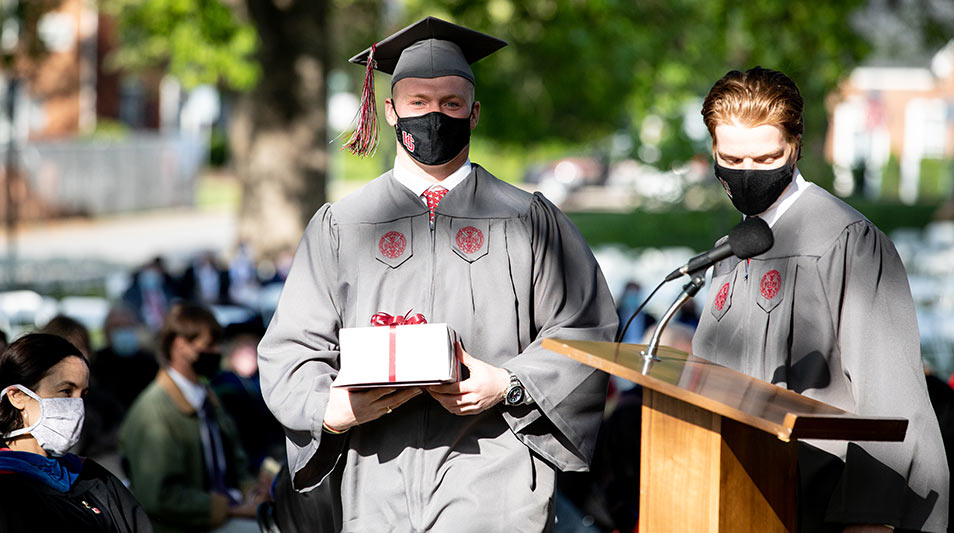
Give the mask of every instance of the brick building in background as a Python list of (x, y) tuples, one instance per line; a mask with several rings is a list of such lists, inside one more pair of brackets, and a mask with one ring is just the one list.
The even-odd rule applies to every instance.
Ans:
[(871, 198), (895, 197), (912, 204), (920, 198), (935, 199), (954, 195), (954, 70), (954, 39), (932, 57), (925, 66), (865, 66), (854, 69), (832, 98), (829, 108), (829, 127), (826, 150), (836, 174), (836, 190), (840, 195), (861, 194)]
[[(17, 171), (8, 185), (0, 186), (0, 217), (7, 218), (7, 205), (11, 205), (14, 219), (25, 220), (74, 215), (90, 215), (192, 205), (196, 179), (207, 153), (209, 112), (206, 106), (201, 129), (193, 118), (190, 131), (179, 130), (185, 99), (179, 84), (161, 72), (129, 73), (110, 68), (110, 57), (119, 45), (115, 21), (98, 11), (96, 0), (63, 0), (57, 8), (42, 15), (37, 24), (37, 34), (45, 49), (39, 57), (20, 60), (18, 89), (10, 93), (10, 72), (0, 72), (0, 110), (7, 110), (13, 94), (13, 121), (8, 112), (0, 112), (0, 145), (4, 162), (12, 136)], [(216, 99), (214, 113), (219, 113)]]
[(95, 0), (63, 0), (58, 8), (43, 15), (38, 24), (38, 34), (46, 49), (45, 53), (29, 65), (27, 77), (17, 105), (18, 114), (27, 114), (22, 123), (18, 121), (18, 134), (30, 140), (45, 140), (69, 138), (92, 133), (101, 121), (121, 124), (135, 130), (156, 130), (159, 126), (159, 74), (128, 74), (108, 68), (109, 55), (117, 46), (115, 24), (109, 17), (98, 12)]

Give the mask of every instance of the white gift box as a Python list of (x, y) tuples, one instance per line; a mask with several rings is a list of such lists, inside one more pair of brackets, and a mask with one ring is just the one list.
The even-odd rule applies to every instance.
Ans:
[(349, 388), (368, 388), (372, 387), (425, 385), (456, 382), (459, 378), (459, 364), (454, 349), (456, 334), (446, 323), (342, 328), (339, 332), (340, 354), (340, 370), (333, 386)]

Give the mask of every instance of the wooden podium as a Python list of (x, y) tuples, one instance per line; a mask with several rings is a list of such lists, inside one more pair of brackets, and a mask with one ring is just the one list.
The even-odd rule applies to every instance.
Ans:
[(545, 339), (542, 346), (601, 370), (643, 385), (639, 533), (672, 532), (796, 532), (797, 439), (816, 439), (870, 441), (903, 441), (908, 421), (900, 418), (859, 417), (796, 393), (668, 347), (660, 347), (657, 361), (653, 361), (644, 372), (643, 345)]

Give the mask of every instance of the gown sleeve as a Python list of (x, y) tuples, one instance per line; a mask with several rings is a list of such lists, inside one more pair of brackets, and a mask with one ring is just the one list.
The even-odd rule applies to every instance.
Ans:
[(544, 337), (576, 340), (612, 341), (618, 323), (613, 300), (594, 256), (578, 230), (567, 217), (540, 194), (536, 194), (532, 201), (527, 222), (532, 244), (532, 313), (535, 338), (522, 352), (503, 365), (520, 379), (535, 403), (529, 406), (500, 407), (506, 420), (521, 441), (564, 472), (587, 470), (595, 445), (595, 438), (603, 415), (608, 375), (541, 347)]
[(903, 443), (860, 442), (848, 444), (844, 470), (828, 507), (827, 520), (832, 522), (889, 524), (900, 528), (933, 531), (945, 530), (947, 521), (949, 473), (938, 424), (927, 393), (916, 315), (904, 267), (893, 245), (888, 238), (866, 220), (848, 226), (826, 255), (819, 258), (818, 273), (827, 295), (843, 367), (859, 415), (904, 417), (910, 421)]
[(330, 210), (330, 204), (325, 204), (314, 216), (308, 225), (296, 252), (276, 309), (267, 331), (259, 346), (259, 364), (263, 397), (269, 408), (285, 429), (289, 465), (295, 488), (301, 490), (316, 487), (333, 469), (344, 449), (348, 434), (334, 435), (321, 431), (331, 384), (337, 374), (338, 342), (337, 333), (341, 326), (337, 290), (338, 241), (337, 229)]

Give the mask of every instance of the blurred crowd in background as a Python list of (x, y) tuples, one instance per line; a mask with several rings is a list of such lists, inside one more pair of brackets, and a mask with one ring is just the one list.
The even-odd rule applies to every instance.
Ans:
[(263, 464), (271, 470), (284, 456), (284, 434), (263, 403), (258, 380), (257, 346), (273, 310), (287, 269), (287, 263), (261, 277), (258, 268), (241, 249), (229, 265), (221, 264), (213, 253), (203, 253), (179, 273), (171, 274), (160, 257), (128, 274), (128, 284), (114, 300), (100, 297), (69, 297), (58, 300), (29, 291), (0, 292), (1, 339), (11, 342), (22, 333), (40, 331), (63, 336), (81, 350), (90, 361), (91, 381), (86, 403), (86, 420), (81, 441), (74, 453), (96, 459), (121, 479), (125, 477), (118, 448), (118, 433), (125, 414), (136, 398), (155, 378), (160, 364), (157, 355), (157, 334), (172, 305), (178, 302), (200, 303), (210, 309), (223, 329), (221, 369), (208, 383), (236, 422), (239, 435), (253, 471), (257, 473)]
[[(64, 336), (88, 356), (91, 368), (86, 421), (76, 453), (96, 459), (121, 479), (129, 479), (119, 446), (119, 433), (125, 414), (137, 397), (156, 377), (161, 359), (157, 358), (157, 333), (173, 304), (193, 301), (209, 308), (223, 329), (221, 367), (208, 383), (234, 421), (242, 448), (248, 458), (248, 476), (260, 479), (268, 488), (284, 461), (284, 433), (263, 402), (258, 376), (257, 347), (273, 312), (291, 261), (291, 251), (270, 262), (256, 257), (248, 246), (239, 245), (228, 262), (212, 251), (203, 252), (171, 269), (160, 256), (123, 275), (124, 283), (112, 282), (111, 296), (54, 298), (23, 290), (0, 293), (0, 330), (8, 341), (27, 331), (42, 331)], [(561, 474), (557, 514), (562, 519), (558, 532), (632, 530), (638, 518), (638, 493), (641, 390), (632, 383), (614, 377), (609, 387), (604, 429), (591, 473)], [(925, 231), (901, 230), (893, 235), (908, 266), (921, 324), (927, 366), (938, 374), (927, 379), (947, 443), (954, 434), (954, 392), (948, 384), (950, 358), (938, 355), (953, 353), (950, 261), (945, 260), (954, 250), (954, 224), (933, 224)], [(625, 323), (664, 275), (696, 253), (688, 248), (676, 248), (632, 250), (603, 245), (595, 253), (614, 292), (621, 325)], [(665, 285), (628, 327), (623, 342), (647, 343), (657, 319), (679, 292), (679, 282)], [(668, 326), (662, 343), (689, 352), (704, 294), (689, 302)]]

